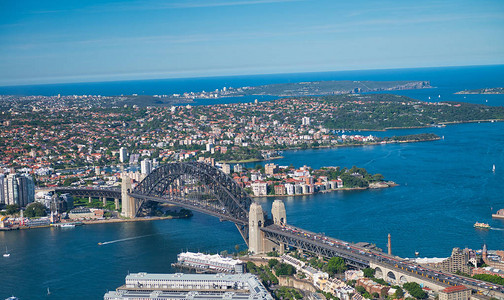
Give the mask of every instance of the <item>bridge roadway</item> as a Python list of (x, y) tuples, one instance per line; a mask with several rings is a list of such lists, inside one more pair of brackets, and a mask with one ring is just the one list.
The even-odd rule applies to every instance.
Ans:
[(489, 294), (497, 298), (504, 299), (504, 286), (490, 283), (470, 278), (442, 272), (422, 267), (405, 259), (388, 255), (382, 252), (372, 250), (356, 246), (347, 242), (327, 237), (321, 234), (311, 232), (289, 225), (269, 225), (260, 229), (265, 233), (266, 238), (325, 257), (329, 257), (338, 256), (343, 258), (347, 264), (359, 268), (374, 267), (379, 266), (400, 275), (394, 276), (397, 278), (387, 278), (387, 271), (383, 275), (383, 279), (389, 281), (393, 280), (400, 284), (400, 278), (403, 274), (407, 277), (414, 277), (432, 286), (436, 286), (440, 288), (457, 285), (464, 285), (474, 290)]
[(88, 187), (90, 188), (84, 187), (54, 187), (55, 192), (64, 193), (68, 193), (72, 195), (84, 197), (93, 197), (121, 199), (121, 192), (120, 188), (108, 188)]
[(290, 226), (273, 225), (266, 226), (260, 229), (265, 233), (265, 237), (271, 240), (322, 256), (327, 257), (332, 257), (337, 256), (343, 258), (347, 264), (351, 265), (358, 268), (365, 268), (370, 266), (369, 262), (370, 258), (364, 254), (357, 252), (357, 253), (348, 246), (342, 243), (342, 245), (322, 239), (315, 239), (314, 237), (318, 235)]
[(236, 224), (241, 225), (248, 225), (248, 220), (244, 220), (235, 218), (227, 214), (225, 209), (216, 208), (201, 204), (196, 201), (187, 200), (187, 199), (183, 197), (178, 197), (172, 196), (164, 197), (148, 196), (141, 194), (131, 193), (128, 195), (137, 199), (152, 201), (163, 203), (167, 203), (179, 206), (188, 209), (200, 212), (206, 214), (211, 215), (218, 218), (222, 221), (230, 221)]

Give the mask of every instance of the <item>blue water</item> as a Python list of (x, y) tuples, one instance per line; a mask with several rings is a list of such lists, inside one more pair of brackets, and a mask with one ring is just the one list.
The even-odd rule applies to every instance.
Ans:
[[(274, 161), (282, 165), (309, 166), (316, 168), (328, 165), (350, 167), (354, 165), (365, 168), (371, 173), (381, 173), (388, 179), (399, 183), (398, 187), (380, 190), (350, 191), (303, 197), (285, 198), (288, 223), (349, 241), (368, 241), (384, 249), (388, 232), (392, 235), (393, 253), (405, 257), (412, 257), (415, 250), (422, 256), (448, 257), (453, 247), (468, 247), (478, 249), (486, 242), (491, 250), (504, 248), (504, 221), (491, 219), (491, 212), (504, 207), (504, 122), (452, 125), (442, 128), (432, 128), (378, 132), (372, 134), (387, 135), (432, 132), (444, 136), (443, 140), (431, 142), (284, 152), (285, 159)], [(192, 219), (81, 226), (74, 229), (49, 228), (7, 232), (0, 232), (0, 252), (6, 244), (12, 253), (10, 259), (0, 257), (0, 268), (2, 275), (0, 282), (0, 300), (13, 294), (26, 299), (100, 299), (106, 291), (120, 286), (128, 272), (172, 272), (170, 265), (176, 258), (177, 253), (184, 250), (218, 252), (224, 250), (233, 251), (237, 243), (243, 250), (245, 246), (234, 224), (196, 213)], [(403, 91), (399, 93), (426, 100), (440, 94), (441, 98), (503, 106), (504, 100), (501, 94), (491, 98), (482, 94), (465, 98), (461, 95), (450, 95), (454, 91), (481, 87), (504, 86), (503, 66), (477, 67), (405, 70), (403, 75), (398, 70), (378, 71), (277, 75), (183, 80), (163, 84), (166, 89), (175, 89), (176, 82), (180, 83), (180, 89), (200, 90), (232, 85), (236, 86), (280, 82), (290, 78), (294, 81), (335, 79), (382, 80), (410, 79), (431, 80), (436, 89), (413, 91)], [(118, 83), (73, 85), (52, 86), (35, 88), (40, 93), (45, 89), (48, 94), (67, 92), (73, 94), (117, 93), (122, 85)], [(122, 82), (126, 94), (143, 90), (150, 93), (163, 87), (162, 82), (136, 81), (137, 89)], [(490, 223), (494, 229), (486, 231), (472, 228), (475, 221)], [(268, 211), (273, 199), (259, 199)], [(116, 241), (100, 247), (97, 242)], [(496, 173), (491, 172), (492, 164), (496, 164)], [(51, 291), (52, 295), (46, 296), (47, 286)], [(3, 93), (9, 88), (0, 88)]]
[[(444, 100), (462, 101), (480, 103), (485, 103), (489, 105), (504, 105), (504, 99), (503, 95), (489, 95), (482, 98), (477, 95), (452, 95), (462, 89), (473, 89), (489, 87), (504, 87), (504, 65), (491, 65), (489, 66), (473, 66), (457, 67), (372, 70), (305, 73), (261, 75), (197, 78), (124, 81), (60, 84), (0, 87), (0, 94), (43, 95), (99, 95), (144, 94), (150, 95), (159, 94), (168, 94), (188, 92), (210, 91), (224, 87), (234, 87), (253, 86), (277, 83), (327, 80), (372, 80), (381, 81), (404, 80), (429, 80), (435, 89), (393, 92), (426, 101), (431, 97), (431, 101)], [(252, 101), (257, 97), (243, 98), (239, 97), (216, 100), (201, 100), (196, 103), (207, 105), (207, 104)]]

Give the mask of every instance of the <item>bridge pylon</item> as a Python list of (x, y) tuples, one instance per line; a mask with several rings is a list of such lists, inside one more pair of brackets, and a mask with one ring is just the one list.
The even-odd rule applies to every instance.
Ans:
[(272, 205), (272, 216), (274, 224), (278, 225), (282, 225), (282, 226), (286, 224), (286, 211), (285, 206), (283, 201), (278, 199), (274, 201)]
[[(276, 250), (279, 250), (282, 254), (284, 249), (283, 244), (279, 245), (266, 237), (264, 232), (260, 229), (265, 226), (265, 222), (268, 222), (264, 212), (260, 204), (255, 202), (251, 204), (249, 214), (249, 251), (255, 254), (262, 254)], [(285, 222), (286, 218), (285, 206), (281, 200), (275, 200), (272, 209), (273, 219), (276, 224), (281, 224), (275, 222)]]
[[(274, 224), (283, 226), (286, 225), (286, 211), (285, 206), (283, 201), (278, 199), (273, 202), (271, 211)], [(280, 242), (278, 252), (279, 250), (280, 254), (284, 254), (285, 248), (285, 244), (281, 243)]]
[(129, 195), (132, 189), (131, 178), (125, 174), (123, 173), (121, 176), (121, 197), (122, 209), (121, 213), (124, 217), (135, 218), (138, 208), (137, 200)]

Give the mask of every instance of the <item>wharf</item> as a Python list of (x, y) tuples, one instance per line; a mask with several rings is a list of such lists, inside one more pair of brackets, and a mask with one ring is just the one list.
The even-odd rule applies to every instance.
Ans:
[(224, 272), (220, 271), (214, 269), (200, 268), (183, 264), (179, 263), (173, 263), (170, 265), (174, 268), (179, 269), (185, 269), (194, 272), (198, 274), (213, 274), (222, 273)]

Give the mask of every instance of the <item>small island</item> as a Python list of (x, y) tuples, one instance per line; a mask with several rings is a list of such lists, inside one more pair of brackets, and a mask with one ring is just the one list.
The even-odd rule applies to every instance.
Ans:
[(454, 93), (456, 94), (504, 94), (504, 88), (502, 87), (497, 87), (495, 88), (485, 88), (470, 90), (465, 90)]

